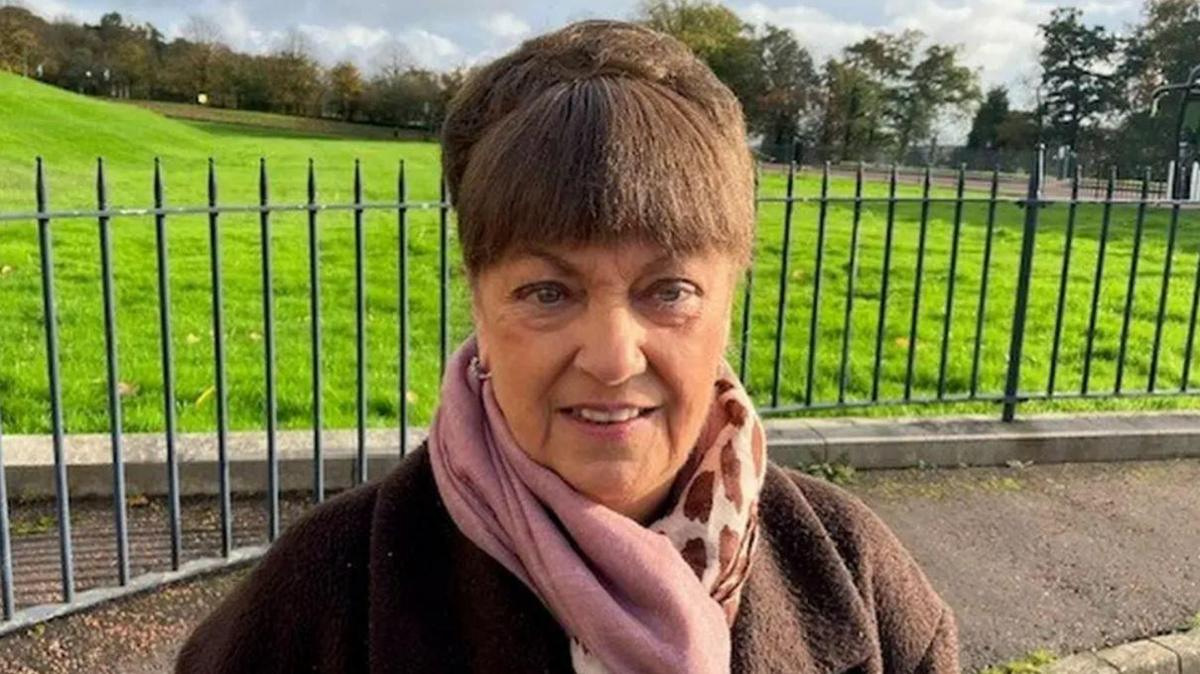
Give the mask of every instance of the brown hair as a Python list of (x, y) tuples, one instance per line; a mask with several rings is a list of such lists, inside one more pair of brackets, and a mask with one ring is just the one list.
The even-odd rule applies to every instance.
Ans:
[(443, 170), (458, 217), (458, 231), (467, 270), (473, 275), (511, 250), (532, 244), (605, 243), (641, 238), (678, 254), (716, 248), (732, 255), (742, 267), (749, 263), (754, 233), (753, 166), (746, 143), (743, 113), (734, 95), (680, 41), (644, 27), (623, 22), (588, 20), (530, 40), (473, 74), (450, 104), (443, 131)]

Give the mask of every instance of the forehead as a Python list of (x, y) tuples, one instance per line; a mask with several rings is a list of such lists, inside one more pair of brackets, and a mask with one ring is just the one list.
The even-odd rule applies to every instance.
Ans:
[(685, 252), (671, 251), (652, 243), (635, 241), (626, 243), (610, 244), (600, 243), (570, 246), (564, 245), (533, 245), (520, 247), (505, 257), (501, 264), (514, 269), (543, 269), (548, 267), (568, 276), (594, 277), (635, 276), (660, 270), (698, 266), (712, 258), (711, 252)]

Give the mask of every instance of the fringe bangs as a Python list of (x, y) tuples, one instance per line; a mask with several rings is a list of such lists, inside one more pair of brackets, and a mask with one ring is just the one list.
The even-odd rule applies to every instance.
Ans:
[(749, 264), (754, 233), (753, 170), (742, 123), (719, 129), (702, 109), (660, 83), (616, 75), (604, 75), (553, 84), (490, 126), (471, 149), (456, 197), (460, 238), (468, 271), (475, 273), (512, 251), (535, 245), (580, 245), (643, 240), (678, 254), (716, 249), (732, 255), (742, 267)]

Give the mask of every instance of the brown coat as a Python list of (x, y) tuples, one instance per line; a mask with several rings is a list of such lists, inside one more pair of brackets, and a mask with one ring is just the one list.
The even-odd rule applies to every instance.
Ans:
[[(385, 477), (341, 495), (310, 511), (280, 537), (246, 580), (191, 635), (178, 657), (177, 674), (336, 672), (381, 674), (395, 672), (571, 672), (568, 638), (533, 593), (459, 532), (439, 499), (426, 450), (421, 447)], [(760, 499), (762, 539), (733, 630), (733, 672), (787, 672), (934, 673), (958, 672), (956, 627), (953, 615), (891, 531), (855, 497), (832, 485), (771, 464)]]

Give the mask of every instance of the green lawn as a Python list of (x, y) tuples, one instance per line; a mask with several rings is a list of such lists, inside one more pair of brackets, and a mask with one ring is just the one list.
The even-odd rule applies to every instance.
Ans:
[[(321, 134), (166, 118), (142, 108), (87, 99), (0, 73), (0, 213), (33, 210), (33, 157), (45, 157), (52, 210), (94, 207), (95, 156), (105, 156), (112, 206), (149, 206), (153, 157), (163, 158), (169, 204), (203, 204), (206, 157), (216, 157), (223, 204), (256, 203), (258, 157), (268, 157), (274, 203), (302, 203), (307, 159), (316, 160), (322, 202), (349, 202), (354, 158), (362, 159), (367, 201), (393, 200), (398, 161), (406, 161), (413, 200), (436, 199), (438, 154), (434, 144), (339, 138)], [(54, 235), (65, 417), (69, 433), (106, 430), (106, 393), (97, 230), (94, 220), (57, 220)], [(25, 221), (0, 223), (0, 406), (6, 432), (45, 433), (49, 425), (36, 224)], [(121, 377), (126, 430), (149, 431), (162, 428), (162, 393), (152, 219), (128, 217), (114, 220)], [(203, 216), (169, 218), (177, 411), (183, 431), (214, 428), (213, 366), (207, 225)], [(222, 217), (228, 387), (233, 428), (261, 428), (264, 397), (260, 249), (256, 215)], [(277, 214), (272, 221), (280, 426), (299, 429), (310, 424), (310, 360), (306, 224), (302, 214)], [(349, 428), (354, 422), (353, 219), (348, 212), (321, 214), (325, 425)], [(397, 413), (397, 230), (395, 213), (374, 210), (366, 217), (370, 424), (394, 425)], [(412, 343), (410, 391), (414, 423), (425, 423), (436, 402), (438, 378), (438, 231), (435, 211), (410, 214)], [(829, 208), (818, 329), (814, 402), (837, 402), (853, 210), (848, 202)], [(1015, 205), (999, 205), (981, 354), (980, 393), (1002, 392), (1024, 212)], [(847, 401), (870, 396), (883, 257), (886, 203), (864, 206), (850, 336)], [(804, 400), (818, 209), (805, 203), (795, 207), (780, 404)], [(1037, 244), (1022, 389), (1046, 389), (1066, 218), (1065, 206), (1044, 208)], [(915, 398), (936, 394), (954, 211), (950, 204), (931, 207), (913, 386)], [(752, 307), (750, 385), (760, 403), (770, 402), (784, 206), (762, 205)], [(969, 390), (987, 208), (971, 203), (964, 210), (947, 365), (946, 394), (959, 395)], [(920, 206), (898, 205), (879, 395), (895, 399), (903, 394)], [(1100, 227), (1099, 206), (1079, 208), (1057, 382), (1059, 391), (1079, 390)], [(1095, 340), (1092, 390), (1112, 389), (1133, 241), (1133, 208), (1114, 209)], [(1146, 219), (1125, 371), (1125, 389), (1146, 388), (1170, 214), (1153, 208)], [(1158, 386), (1179, 389), (1200, 241), (1200, 213), (1182, 217), (1168, 298)], [(1056, 402), (1026, 405), (1028, 410), (1168, 407), (1194, 404), (1192, 399), (1156, 398), (1149, 400)], [(451, 274), (453, 344), (470, 332), (464, 285), (457, 263)], [(938, 413), (952, 408), (939, 405), (855, 409), (855, 414)], [(815, 195), (820, 177), (806, 173), (799, 178), (799, 194)], [(767, 174), (763, 194), (782, 195), (784, 176)], [(736, 363), (741, 309), (738, 301), (730, 359)], [(849, 196), (854, 186), (841, 178), (832, 184), (833, 195)], [(995, 413), (997, 406), (977, 403), (952, 409)], [(871, 183), (867, 196), (882, 196), (886, 186)]]

